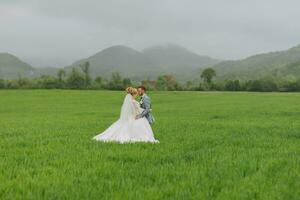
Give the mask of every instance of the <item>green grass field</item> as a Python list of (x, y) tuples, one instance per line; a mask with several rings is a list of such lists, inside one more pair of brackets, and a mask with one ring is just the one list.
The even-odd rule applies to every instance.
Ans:
[(0, 98), (0, 199), (152, 199), (283, 199), (300, 199), (300, 94), (280, 93), (218, 93), (190, 92), (149, 92), (152, 98), (154, 114), (157, 122), (153, 127), (156, 138), (160, 140), (160, 144), (114, 144), (91, 141), (93, 136), (101, 132), (118, 118), (124, 93), (120, 92), (96, 91), (40, 90), (1, 90)]

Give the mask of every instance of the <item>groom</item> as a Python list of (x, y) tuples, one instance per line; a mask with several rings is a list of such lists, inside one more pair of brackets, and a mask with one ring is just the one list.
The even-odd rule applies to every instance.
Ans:
[(151, 99), (146, 94), (146, 88), (143, 86), (139, 86), (138, 89), (138, 93), (141, 98), (140, 104), (142, 109), (144, 109), (142, 113), (136, 116), (136, 119), (143, 118), (141, 117), (146, 117), (146, 118), (151, 126), (154, 122), (155, 121), (153, 116), (151, 112)]

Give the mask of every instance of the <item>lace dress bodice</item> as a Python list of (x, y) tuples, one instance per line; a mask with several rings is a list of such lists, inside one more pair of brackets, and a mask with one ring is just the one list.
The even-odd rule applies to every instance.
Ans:
[(135, 100), (133, 100), (134, 108), (135, 106), (135, 111), (136, 115), (140, 114), (144, 111), (143, 110), (140, 106), (139, 102)]

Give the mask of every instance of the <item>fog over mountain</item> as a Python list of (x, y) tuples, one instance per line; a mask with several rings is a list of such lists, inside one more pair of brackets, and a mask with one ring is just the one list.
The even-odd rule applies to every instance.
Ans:
[(0, 0), (0, 22), (1, 26), (0, 37), (0, 52), (8, 52), (19, 57), (26, 62), (34, 66), (51, 66), (60, 67), (68, 65), (82, 58), (87, 57), (108, 47), (116, 45), (128, 46), (140, 51), (147, 47), (159, 44), (174, 43), (185, 47), (195, 53), (225, 60), (230, 59), (240, 59), (260, 53), (287, 49), (300, 43), (300, 28), (298, 21), (300, 14), (299, 10), (300, 2), (296, 0), (254, 0), (250, 1), (230, 0), (225, 1), (209, 0), (186, 0), (182, 1), (164, 0), (132, 0), (128, 1), (120, 0), (88, 0), (84, 1), (74, 0)]
[[(269, 77), (273, 77), (278, 79), (295, 80), (300, 77), (300, 45), (290, 48), (286, 50), (254, 55), (244, 59), (232, 61), (223, 61), (205, 56), (199, 55), (183, 47), (176, 45), (170, 44), (166, 45), (153, 46), (142, 51), (136, 50), (130, 47), (120, 45), (112, 46), (96, 53), (86, 58), (81, 59), (68, 66), (64, 67), (68, 74), (72, 68), (76, 68), (80, 69), (80, 65), (86, 62), (90, 62), (90, 74), (93, 78), (100, 76), (105, 78), (109, 77), (115, 72), (119, 72), (123, 77), (127, 77), (134, 80), (155, 79), (160, 75), (165, 74), (172, 74), (180, 81), (185, 81), (199, 78), (201, 72), (204, 68), (211, 67), (215, 69), (217, 73), (217, 80), (226, 80), (231, 79), (248, 80)], [(8, 79), (21, 77), (37, 77), (43, 75), (57, 76), (58, 68), (51, 67), (35, 68), (24, 62), (15, 56), (7, 53), (0, 53), (0, 78)]]
[(85, 62), (90, 62), (91, 73), (93, 77), (100, 76), (109, 76), (114, 72), (119, 72), (122, 76), (139, 79), (149, 78), (153, 79), (162, 74), (171, 74), (176, 75), (180, 80), (192, 75), (192, 71), (198, 70), (218, 63), (221, 61), (206, 56), (202, 56), (192, 52), (180, 46), (172, 44), (164, 45), (153, 46), (142, 51), (138, 51), (130, 47), (119, 45), (110, 47), (99, 52), (87, 58), (78, 61), (67, 67), (67, 69), (71, 69), (73, 67), (77, 67)]
[[(75, 62), (68, 66), (63, 67), (68, 72), (73, 68), (79, 68), (80, 65), (86, 62), (90, 62), (90, 72), (92, 77), (100, 76), (105, 77), (111, 76), (111, 73), (118, 72), (123, 76), (140, 80), (146, 78), (150, 78), (154, 79), (161, 74), (172, 74), (177, 76), (182, 81), (193, 74), (193, 71), (197, 71), (206, 67), (209, 67), (220, 62), (221, 61), (207, 56), (202, 56), (190, 51), (183, 47), (172, 44), (167, 45), (163, 45), (153, 46), (141, 51), (136, 50), (130, 47), (119, 45), (109, 47), (94, 54), (86, 58), (83, 58)], [(28, 64), (22, 61), (18, 58), (12, 55), (5, 53), (2, 57), (0, 56), (0, 78), (16, 78), (20, 76), (29, 77), (35, 77), (43, 75), (48, 75), (55, 76), (59, 68), (50, 67), (34, 68)]]
[(281, 79), (285, 78), (292, 79), (300, 78), (300, 45), (299, 45), (284, 51), (278, 51), (261, 54), (251, 56), (245, 59), (233, 61), (227, 61), (221, 62), (212, 67), (217, 71), (218, 79), (224, 80), (229, 79), (249, 80), (254, 79), (269, 77), (275, 77)]

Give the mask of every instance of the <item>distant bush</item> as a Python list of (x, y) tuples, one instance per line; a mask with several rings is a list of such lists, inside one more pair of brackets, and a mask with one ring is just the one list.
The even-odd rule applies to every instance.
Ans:
[(67, 73), (64, 69), (59, 70), (56, 77), (50, 76), (43, 76), (31, 79), (22, 77), (12, 80), (8, 80), (0, 79), (0, 89), (94, 89), (101, 90), (99, 89), (112, 90), (122, 90), (131, 85), (144, 85), (149, 90), (174, 91), (179, 91), (183, 90), (192, 91), (198, 90), (199, 91), (244, 91), (267, 92), (273, 92), (277, 91), (288, 92), (300, 92), (300, 79), (292, 78), (294, 79), (289, 78), (284, 80), (277, 80), (273, 77), (268, 77), (255, 80), (242, 81), (238, 80), (228, 80), (215, 82), (213, 79), (216, 75), (214, 71), (209, 68), (202, 73), (202, 82), (189, 81), (182, 83), (178, 82), (175, 76), (166, 74), (164, 75), (158, 76), (156, 80), (151, 80), (149, 79), (140, 81), (139, 83), (135, 82), (128, 78), (124, 78), (117, 72), (113, 73), (109, 79), (106, 79), (99, 76), (94, 79), (89, 75), (89, 65), (86, 63), (78, 68), (74, 68)]
[(289, 92), (299, 92), (300, 90), (300, 79), (294, 82), (289, 82), (283, 83), (283, 84), (280, 89), (280, 91)]
[(36, 85), (38, 89), (39, 87), (45, 89), (54, 89), (59, 87), (59, 82), (57, 78), (49, 76), (41, 76), (38, 80), (37, 78), (37, 83)]
[(147, 89), (148, 90), (156, 90), (156, 81), (154, 80), (150, 80), (149, 79), (141, 81), (141, 85), (145, 86)]
[(108, 83), (109, 84), (105, 87), (108, 89), (113, 90), (120, 90), (124, 89), (121, 75), (118, 73), (116, 72), (112, 74), (111, 79)]
[(251, 91), (268, 92), (279, 91), (277, 84), (273, 81), (271, 80), (267, 80), (261, 79), (259, 80), (252, 80), (247, 82), (246, 85), (246, 89), (247, 91)]
[(68, 88), (75, 89), (83, 89), (85, 85), (85, 78), (84, 74), (78, 71), (77, 69), (73, 68), (71, 73), (67, 78), (66, 83)]
[(164, 76), (159, 76), (156, 81), (156, 89), (159, 90), (167, 90), (172, 91), (177, 90), (181, 90), (183, 89), (179, 86), (178, 82), (177, 82), (175, 77), (171, 75), (162, 75)]
[(242, 89), (241, 85), (239, 80), (227, 80), (225, 84), (225, 85), (224, 89), (228, 91), (241, 91)]
[(0, 80), (0, 89), (4, 89), (6, 85), (5, 84), (5, 80), (1, 79)]

